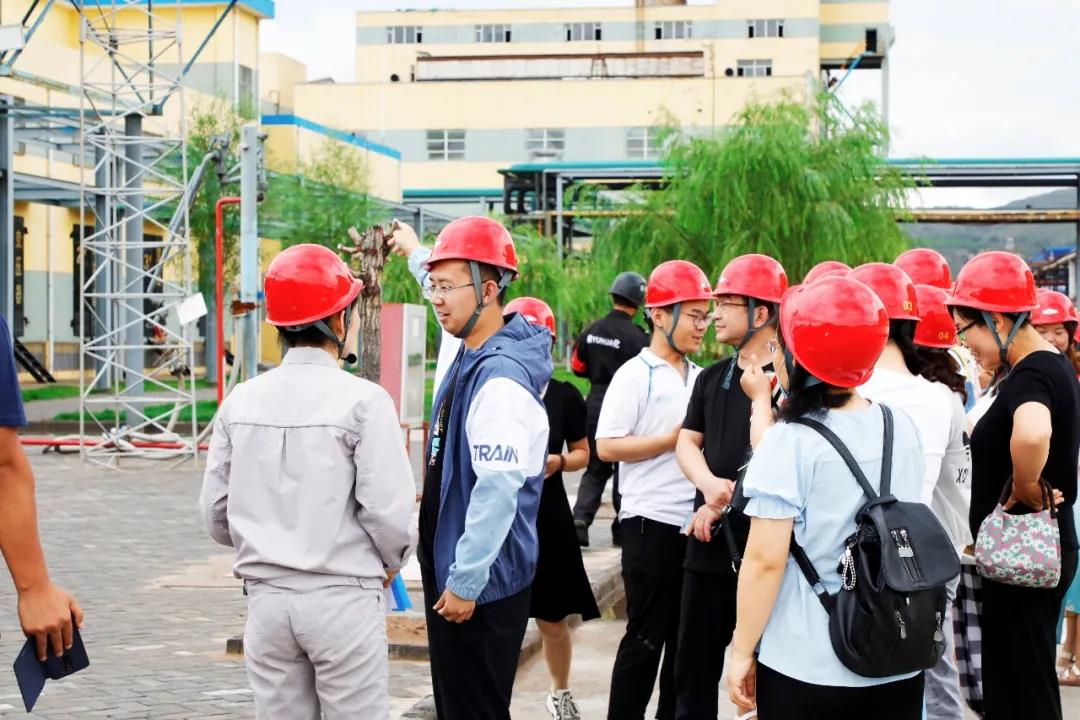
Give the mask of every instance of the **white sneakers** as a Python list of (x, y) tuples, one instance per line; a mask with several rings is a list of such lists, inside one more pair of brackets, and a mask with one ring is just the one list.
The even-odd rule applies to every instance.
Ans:
[(581, 720), (580, 712), (569, 690), (558, 690), (554, 693), (548, 695), (545, 704), (547, 710), (554, 720)]

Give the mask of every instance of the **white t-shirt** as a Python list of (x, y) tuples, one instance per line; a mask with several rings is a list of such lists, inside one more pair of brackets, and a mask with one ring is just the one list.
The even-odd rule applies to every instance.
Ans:
[[(645, 347), (638, 356), (626, 362), (616, 371), (607, 390), (598, 420), (596, 438), (620, 438), (630, 436), (656, 436), (670, 433), (683, 422), (693, 386), (701, 368), (688, 360), (685, 380), (677, 370)], [(622, 498), (620, 518), (641, 517), (681, 528), (687, 514), (692, 512), (695, 489), (680, 468), (673, 450), (642, 461), (620, 463), (619, 488)]]
[(939, 479), (933, 490), (931, 508), (949, 535), (958, 554), (973, 542), (969, 524), (969, 515), (971, 492), (971, 458), (967, 420), (962, 400), (958, 394), (952, 393), (952, 410), (949, 440), (944, 458), (941, 463)]
[(931, 382), (920, 376), (913, 376), (882, 368), (875, 368), (871, 378), (857, 390), (865, 398), (904, 412), (910, 416), (919, 432), (924, 456), (924, 472), (921, 498), (923, 503), (930, 505), (935, 487), (939, 480), (942, 461), (945, 455), (951, 433), (953, 412), (953, 393), (943, 384)]

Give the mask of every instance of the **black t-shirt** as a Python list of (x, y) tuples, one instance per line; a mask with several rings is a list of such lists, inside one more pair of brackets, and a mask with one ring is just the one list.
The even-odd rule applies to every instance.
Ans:
[(1006, 482), (1012, 473), (1010, 445), (1015, 410), (1027, 402), (1037, 402), (1050, 408), (1052, 431), (1048, 458), (1042, 476), (1051, 486), (1064, 494), (1065, 502), (1059, 508), (1059, 526), (1062, 545), (1075, 548), (1078, 544), (1073, 515), (1073, 506), (1077, 497), (1077, 459), (1080, 446), (1080, 387), (1070, 364), (1062, 355), (1048, 351), (1039, 351), (1030, 354), (1018, 363), (999, 385), (996, 399), (975, 427), (971, 440), (972, 466), (972, 493), (969, 519), (972, 533), (976, 534), (982, 521), (993, 511), (1000, 499)]
[(456, 358), (445, 380), (447, 391), (433, 416), (431, 444), (425, 456), (423, 486), (419, 511), (417, 557), (420, 564), (430, 571), (434, 573), (434, 542), (437, 525), (441, 492), (443, 466), (446, 449), (446, 425), (456, 397), (459, 365), (464, 351), (464, 346)]
[[(578, 441), (586, 438), (586, 407), (584, 399), (578, 389), (570, 383), (552, 379), (548, 385), (543, 399), (549, 423), (549, 436), (548, 451), (550, 455), (562, 453), (567, 443)], [(555, 477), (562, 474), (556, 473)]]
[[(718, 477), (735, 480), (749, 456), (751, 402), (741, 388), (740, 381), (742, 370), (736, 365), (733, 370), (728, 390), (723, 388), (723, 380), (734, 358), (729, 358), (713, 365), (701, 373), (694, 384), (682, 428), (703, 434), (703, 454), (710, 471)], [(723, 532), (714, 533), (711, 543), (706, 544), (689, 537), (685, 567), (694, 571), (721, 574), (733, 574), (732, 559)], [(734, 520), (732, 528), (744, 542), (749, 529), (747, 517), (736, 514), (728, 515), (725, 521)], [(695, 511), (704, 504), (703, 493), (696, 491), (694, 503)]]

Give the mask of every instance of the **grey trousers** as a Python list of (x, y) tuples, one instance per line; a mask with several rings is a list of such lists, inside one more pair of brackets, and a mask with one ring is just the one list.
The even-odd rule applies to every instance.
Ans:
[(955, 658), (955, 646), (953, 629), (954, 607), (959, 578), (948, 585), (946, 612), (942, 625), (946, 639), (946, 651), (936, 665), (925, 672), (925, 720), (962, 720), (965, 716), (964, 703), (961, 695), (958, 669)]
[(257, 720), (294, 720), (389, 719), (389, 667), (385, 615), (385, 601), (382, 589), (366, 589), (357, 585), (337, 586), (306, 592), (284, 590), (261, 584), (248, 584), (248, 614), (244, 637), (246, 669), (255, 700)]

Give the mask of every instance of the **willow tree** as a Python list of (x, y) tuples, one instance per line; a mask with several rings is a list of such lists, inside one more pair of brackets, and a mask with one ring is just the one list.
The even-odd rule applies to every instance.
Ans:
[(629, 216), (599, 232), (594, 247), (597, 272), (612, 274), (618, 269), (636, 269), (644, 274), (664, 260), (679, 258), (695, 262), (713, 276), (733, 257), (753, 251), (778, 258), (794, 283), (815, 263), (834, 258), (853, 265), (876, 260), (892, 260), (907, 244), (895, 219), (905, 206), (910, 182), (882, 159), (881, 151), (886, 139), (886, 128), (869, 105), (849, 114), (831, 94), (822, 94), (806, 103), (786, 98), (776, 102), (751, 102), (740, 112), (732, 126), (717, 134), (698, 136), (669, 131), (664, 161), (666, 183), (657, 191), (632, 193)]

